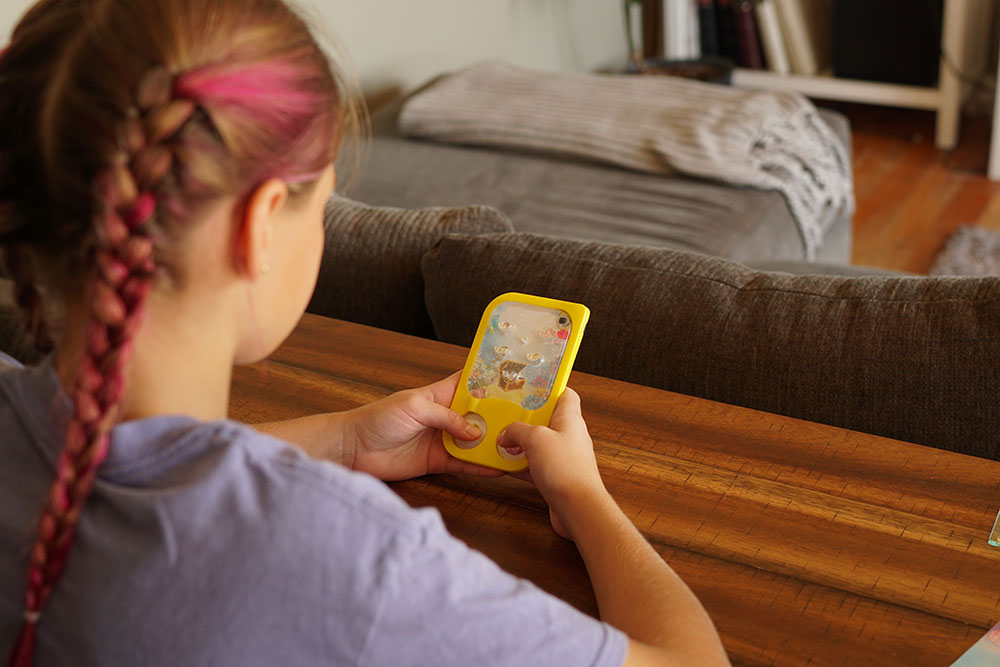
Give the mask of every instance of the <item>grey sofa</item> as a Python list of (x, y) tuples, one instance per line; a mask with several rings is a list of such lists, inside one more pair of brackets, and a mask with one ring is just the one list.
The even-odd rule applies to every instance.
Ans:
[[(837, 221), (818, 252), (823, 265), (805, 264), (801, 239), (781, 195), (480, 147), (443, 145), (401, 137), (396, 130), (397, 104), (375, 115), (368, 162), (346, 192), (380, 208), (340, 199), (330, 205), (330, 243), (311, 311), (469, 346), (482, 310), (493, 297), (506, 291), (524, 291), (585, 303), (594, 312), (576, 366), (581, 370), (725, 402), (991, 458), (1000, 458), (1000, 410), (994, 405), (1000, 374), (1000, 278), (962, 279), (908, 277), (849, 266), (851, 220)], [(849, 126), (841, 115), (823, 112), (828, 123), (847, 143)]]
[(467, 346), (471, 344), (482, 311), (492, 298), (507, 291), (520, 291), (585, 303), (593, 312), (576, 364), (576, 369), (687, 394), (984, 457), (1000, 459), (1000, 407), (996, 406), (1000, 368), (1000, 278), (928, 278), (892, 275), (826, 275), (760, 271), (727, 259), (678, 250), (563, 239), (517, 232), (507, 215), (490, 207), (406, 209), (370, 206), (339, 197), (328, 206), (328, 241), (318, 284), (309, 311)]

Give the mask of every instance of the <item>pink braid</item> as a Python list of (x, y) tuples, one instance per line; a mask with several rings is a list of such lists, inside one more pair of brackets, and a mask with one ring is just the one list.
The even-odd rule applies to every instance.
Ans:
[[(63, 571), (82, 508), (93, 487), (97, 469), (107, 456), (112, 428), (125, 386), (125, 367), (131, 355), (134, 338), (142, 322), (155, 268), (153, 243), (148, 228), (157, 211), (157, 187), (172, 167), (172, 153), (160, 143), (177, 132), (192, 116), (195, 106), (188, 100), (170, 100), (171, 78), (160, 68), (145, 76), (138, 93), (139, 115), (125, 122), (122, 158), (98, 176), (97, 195), (102, 203), (95, 221), (97, 271), (90, 291), (90, 319), (86, 331), (86, 345), (71, 393), (74, 408), (45, 509), (38, 526), (38, 535), (29, 556), (24, 621), (10, 661), (11, 666), (29, 667), (33, 660), (36, 629), (40, 615)], [(146, 134), (137, 133), (135, 120), (141, 120)]]

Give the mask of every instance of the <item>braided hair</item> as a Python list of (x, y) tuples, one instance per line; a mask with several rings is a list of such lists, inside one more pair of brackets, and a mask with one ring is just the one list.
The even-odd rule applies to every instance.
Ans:
[(46, 314), (48, 302), (76, 304), (88, 313), (75, 379), (67, 389), (73, 406), (65, 441), (28, 556), (23, 625), (9, 664), (31, 665), (40, 617), (66, 565), (78, 520), (110, 444), (110, 435), (126, 391), (125, 372), (151, 289), (184, 282), (172, 255), (196, 207), (222, 195), (243, 196), (268, 178), (279, 177), (291, 183), (312, 182), (335, 157), (349, 108), (343, 85), (304, 23), (279, 0), (42, 0), (22, 20), (0, 61), (0, 249), (28, 330), (42, 350), (52, 348), (53, 336)]

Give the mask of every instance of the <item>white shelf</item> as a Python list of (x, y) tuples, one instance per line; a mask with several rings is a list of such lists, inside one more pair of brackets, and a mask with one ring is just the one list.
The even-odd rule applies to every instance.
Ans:
[[(807, 76), (790, 74), (784, 75), (764, 70), (736, 69), (733, 75), (733, 84), (740, 87), (795, 91), (811, 97), (827, 99), (933, 110), (937, 111), (936, 145), (943, 149), (952, 149), (957, 145), (962, 91), (961, 81), (943, 57), (940, 66), (939, 83), (937, 87), (924, 87), (872, 82), (837, 78), (829, 75)], [(976, 22), (981, 20), (981, 12), (976, 12), (974, 5), (978, 5), (984, 0), (945, 0), (941, 47), (959, 67), (964, 65), (966, 39), (977, 27)]]
[(1000, 181), (1000, 58), (998, 58), (998, 79), (995, 93), (991, 139), (988, 168), (988, 176), (991, 180)]
[(937, 109), (941, 103), (941, 92), (938, 88), (903, 85), (837, 78), (830, 75), (808, 76), (789, 74), (779, 74), (764, 70), (736, 69), (733, 73), (733, 84), (740, 87), (792, 91), (799, 92), (807, 96), (821, 99), (858, 102), (910, 108)]

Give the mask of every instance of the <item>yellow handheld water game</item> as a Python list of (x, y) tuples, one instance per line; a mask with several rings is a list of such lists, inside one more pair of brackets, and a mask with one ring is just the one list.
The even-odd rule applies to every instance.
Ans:
[(585, 305), (513, 292), (496, 297), (485, 309), (459, 383), (451, 408), (480, 427), (482, 434), (474, 441), (455, 440), (448, 432), (443, 434), (444, 444), (449, 453), (457, 458), (506, 471), (519, 471), (528, 467), (523, 454), (514, 455), (496, 445), (496, 438), (508, 425), (517, 421), (537, 425), (548, 425), (554, 407), (565, 389), (590, 312)]

